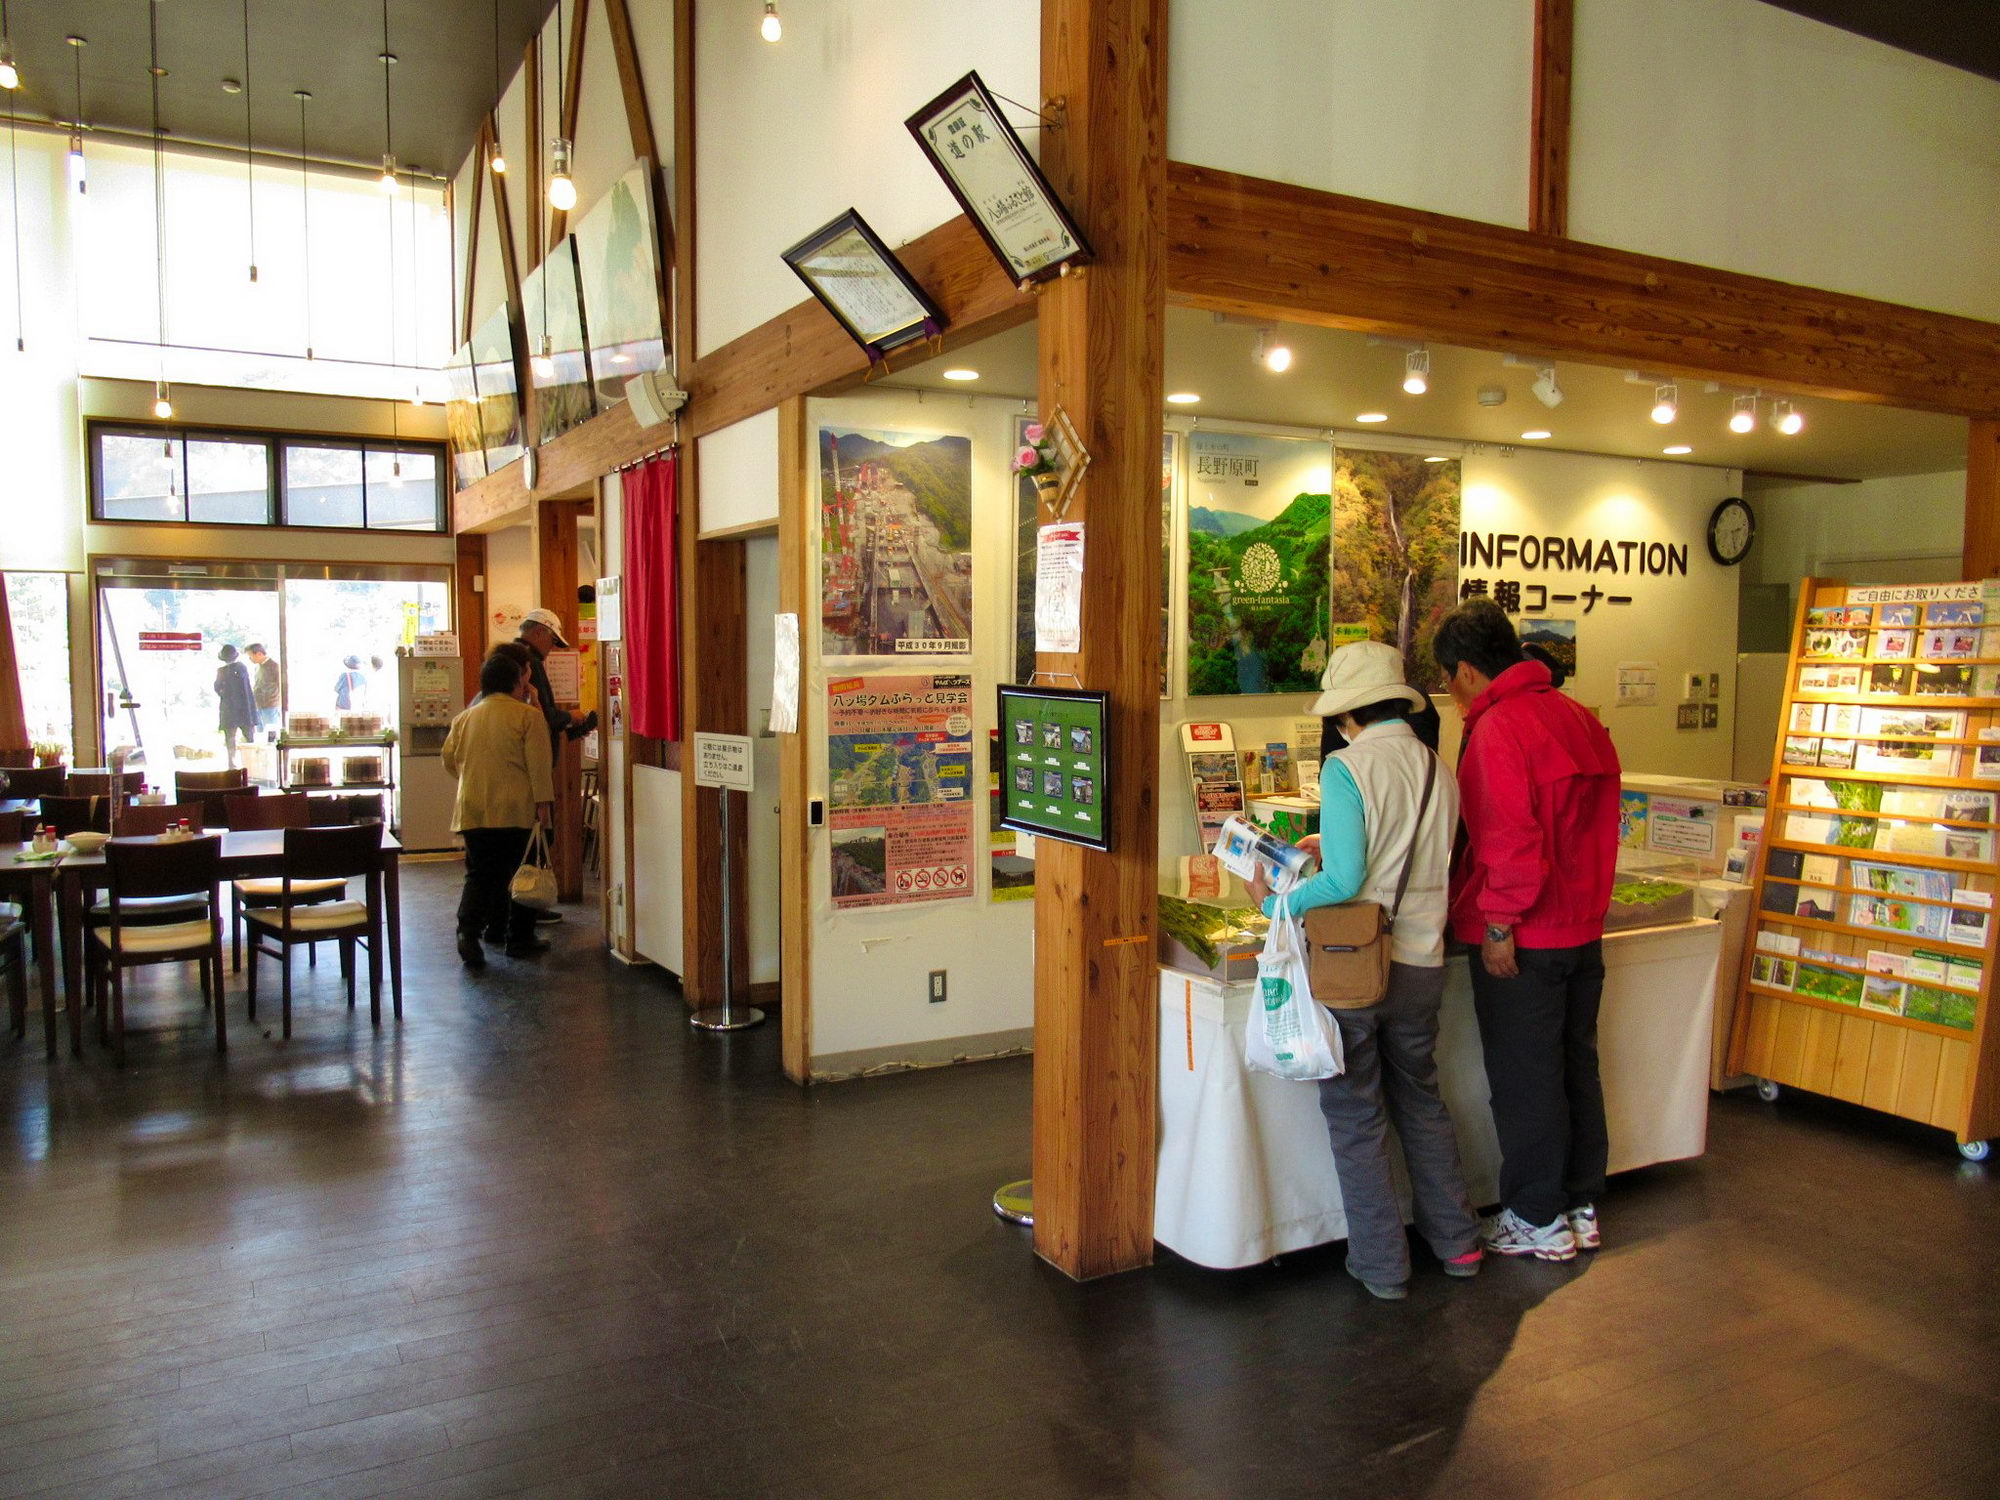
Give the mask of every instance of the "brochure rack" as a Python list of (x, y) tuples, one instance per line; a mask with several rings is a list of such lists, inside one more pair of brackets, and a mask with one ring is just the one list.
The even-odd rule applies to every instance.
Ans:
[(1801, 585), (1764, 835), (1757, 856), (1751, 936), (1745, 947), (1728, 1068), (1753, 1075), (1767, 1100), (1787, 1084), (1949, 1130), (1967, 1159), (1983, 1160), (2000, 1128), (2000, 1030), (1991, 996), (1995, 972), (1996, 802), (2000, 802), (2000, 584), (1850, 588), (1835, 580), (1808, 578)]

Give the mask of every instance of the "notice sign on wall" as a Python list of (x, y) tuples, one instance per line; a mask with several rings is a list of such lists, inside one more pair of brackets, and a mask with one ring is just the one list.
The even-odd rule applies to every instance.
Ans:
[(858, 676), (829, 682), (827, 712), (831, 889), (834, 907), (844, 909), (970, 897), (974, 894), (975, 814), (970, 676), (955, 674)]
[(200, 651), (203, 647), (201, 631), (140, 631), (139, 636), (139, 649), (143, 651)]

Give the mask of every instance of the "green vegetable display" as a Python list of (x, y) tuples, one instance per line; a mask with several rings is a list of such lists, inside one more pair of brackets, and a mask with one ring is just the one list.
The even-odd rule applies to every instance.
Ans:
[(1265, 923), (1261, 913), (1250, 907), (1226, 908), (1192, 902), (1161, 894), (1158, 898), (1158, 915), (1162, 930), (1193, 953), (1212, 969), (1219, 963), (1218, 942), (1243, 941), (1261, 938)]

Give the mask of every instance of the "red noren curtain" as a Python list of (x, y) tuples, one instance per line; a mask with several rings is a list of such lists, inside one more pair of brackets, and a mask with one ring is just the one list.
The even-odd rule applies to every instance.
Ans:
[(677, 454), (670, 452), (627, 472), (624, 478), (624, 622), (630, 722), (634, 733), (673, 742), (681, 739)]

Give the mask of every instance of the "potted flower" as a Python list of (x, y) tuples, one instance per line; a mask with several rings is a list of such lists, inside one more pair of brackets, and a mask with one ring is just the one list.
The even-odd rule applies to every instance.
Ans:
[(1053, 505), (1061, 487), (1062, 475), (1058, 467), (1060, 455), (1054, 442), (1047, 433), (1043, 423), (1031, 423), (1022, 430), (1023, 444), (1017, 451), (1012, 464), (1012, 473), (1029, 477), (1033, 482), (1040, 502)]

